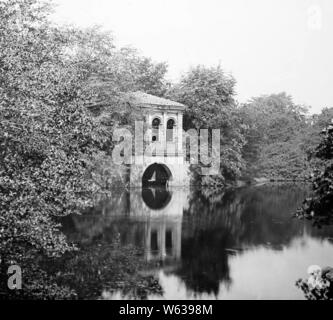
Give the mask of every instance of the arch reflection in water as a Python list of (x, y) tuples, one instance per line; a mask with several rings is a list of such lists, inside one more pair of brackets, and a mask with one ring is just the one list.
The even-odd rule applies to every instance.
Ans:
[(131, 219), (145, 219), (145, 256), (148, 261), (155, 260), (169, 262), (180, 259), (181, 255), (181, 236), (183, 211), (187, 201), (187, 194), (185, 190), (179, 189), (175, 192), (164, 187), (151, 187), (142, 189), (141, 194), (136, 191), (132, 191), (130, 197), (130, 213)]
[(169, 203), (171, 199), (171, 194), (169, 190), (165, 187), (158, 187), (152, 188), (146, 188), (142, 189), (142, 198), (145, 203), (149, 208), (153, 210), (157, 210), (165, 208)]

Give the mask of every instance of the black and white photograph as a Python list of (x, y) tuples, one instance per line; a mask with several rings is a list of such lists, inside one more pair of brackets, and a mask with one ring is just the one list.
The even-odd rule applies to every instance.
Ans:
[(228, 300), (300, 300), (307, 305), (309, 300), (333, 300), (333, 0), (0, 0), (0, 296), (1, 304), (30, 300), (112, 300), (118, 306), (111, 311), (125, 318), (192, 315), (208, 317), (217, 312), (213, 303)]

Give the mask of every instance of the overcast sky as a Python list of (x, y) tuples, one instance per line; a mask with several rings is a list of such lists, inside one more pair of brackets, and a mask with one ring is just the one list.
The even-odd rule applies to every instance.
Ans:
[(131, 45), (139, 49), (141, 53), (152, 58), (156, 61), (166, 61), (169, 66), (169, 79), (175, 80), (192, 65), (203, 64), (209, 66), (220, 64), (224, 70), (233, 74), (237, 81), (237, 99), (242, 102), (254, 96), (285, 91), (293, 96), (295, 102), (312, 106), (312, 112), (319, 112), (324, 107), (333, 107), (333, 0), (162, 0), (54, 0), (58, 5), (53, 19), (59, 23), (70, 23), (85, 27), (97, 24), (108, 30), (112, 30), (119, 46)]

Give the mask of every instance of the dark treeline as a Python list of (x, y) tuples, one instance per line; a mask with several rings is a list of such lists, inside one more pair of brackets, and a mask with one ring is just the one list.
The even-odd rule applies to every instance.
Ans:
[[(236, 79), (225, 73), (221, 67), (211, 67), (199, 66), (191, 68), (178, 83), (171, 84), (166, 80), (167, 64), (154, 62), (131, 48), (116, 48), (112, 35), (98, 28), (82, 29), (54, 25), (48, 20), (53, 8), (50, 4), (36, 0), (9, 0), (0, 2), (0, 258), (2, 272), (12, 263), (24, 263), (32, 268), (36, 262), (33, 258), (35, 253), (58, 256), (75, 249), (59, 231), (59, 226), (52, 217), (81, 212), (85, 208), (91, 206), (105, 194), (110, 196), (110, 186), (115, 182), (124, 184), (123, 175), (126, 169), (113, 165), (109, 158), (113, 147), (112, 136), (113, 129), (121, 125), (132, 127), (138, 111), (129, 109), (123, 100), (124, 93), (138, 90), (176, 100), (186, 105), (184, 128), (221, 128), (221, 160), (220, 175), (201, 178), (201, 184), (217, 184), (221, 186), (232, 184), (241, 179), (249, 181), (255, 178), (284, 179), (305, 179), (314, 168), (321, 168), (324, 160), (313, 158), (320, 137), (319, 133), (332, 118), (333, 109), (324, 109), (320, 115), (309, 116), (305, 107), (294, 103), (291, 96), (282, 93), (252, 98), (248, 103), (240, 104), (235, 99)], [(44, 275), (40, 273), (34, 278), (45, 283)]]

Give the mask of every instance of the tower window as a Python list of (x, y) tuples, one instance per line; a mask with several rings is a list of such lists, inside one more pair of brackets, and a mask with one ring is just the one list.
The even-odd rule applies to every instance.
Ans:
[(174, 132), (175, 122), (173, 119), (169, 119), (167, 122), (167, 133), (166, 137), (167, 139), (165, 140), (169, 141), (173, 141)]
[(152, 122), (152, 141), (158, 141), (159, 139), (159, 127), (161, 123), (160, 119), (158, 118), (154, 118)]

